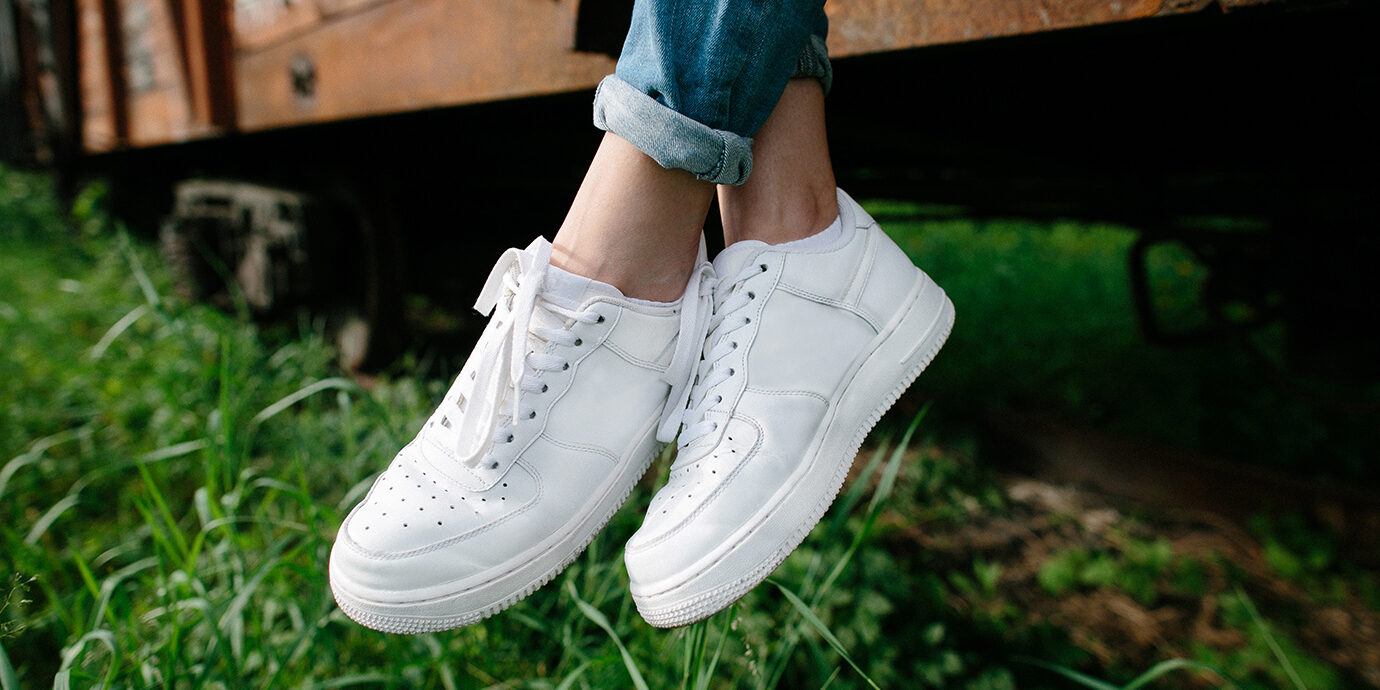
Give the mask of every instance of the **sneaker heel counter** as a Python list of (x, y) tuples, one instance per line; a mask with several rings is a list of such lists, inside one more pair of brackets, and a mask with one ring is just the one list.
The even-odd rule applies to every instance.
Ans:
[(873, 251), (867, 282), (860, 296), (859, 306), (879, 324), (886, 323), (900, 309), (904, 307), (904, 296), (911, 291), (917, 280), (922, 280), (924, 275), (898, 245), (874, 223), (866, 231), (872, 233)]

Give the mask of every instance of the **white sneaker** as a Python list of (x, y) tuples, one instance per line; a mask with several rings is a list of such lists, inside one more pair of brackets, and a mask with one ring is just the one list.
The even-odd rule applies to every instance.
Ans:
[(578, 556), (623, 502), (663, 443), (673, 439), (708, 322), (712, 269), (702, 255), (681, 302), (666, 305), (628, 299), (609, 286), (548, 269), (551, 245), (540, 237), (525, 250), (509, 249), (493, 270), (476, 306), (483, 313), (495, 311), (477, 346), (437, 410), (343, 522), (330, 556), (329, 580), (339, 608), (362, 625), (385, 632), (417, 633), (462, 627), (498, 612), (542, 586)]
[(828, 247), (773, 245), (752, 241), (733, 244), (716, 257), (715, 311), (668, 483), (655, 495), (643, 524), (629, 542), (625, 554), (633, 597), (644, 620), (657, 627), (672, 627), (699, 621), (723, 609), (760, 583), (795, 549), (833, 501), (865, 435), (936, 354), (951, 330), (955, 310), (943, 290), (915, 266), (850, 197), (838, 192), (842, 235)]

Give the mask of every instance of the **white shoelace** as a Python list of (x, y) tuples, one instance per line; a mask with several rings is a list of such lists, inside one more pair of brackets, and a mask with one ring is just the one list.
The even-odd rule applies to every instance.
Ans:
[(766, 270), (765, 266), (754, 263), (746, 266), (735, 276), (721, 278), (714, 291), (714, 310), (708, 327), (702, 359), (698, 363), (689, 407), (683, 413), (684, 427), (680, 435), (679, 445), (683, 448), (718, 429), (718, 423), (705, 419), (710, 409), (723, 401), (722, 395), (714, 390), (721, 384), (735, 376), (738, 372), (720, 361), (739, 347), (732, 333), (752, 323), (750, 317), (739, 312), (756, 298), (755, 292), (741, 288), (743, 281)]
[[(529, 403), (531, 396), (548, 391), (541, 373), (568, 369), (570, 360), (555, 354), (535, 351), (550, 342), (570, 348), (580, 341), (569, 329), (575, 323), (597, 323), (605, 318), (592, 310), (567, 309), (540, 298), (553, 246), (540, 236), (526, 250), (508, 249), (491, 272), (474, 306), (481, 314), (492, 314), (488, 328), (499, 332), (481, 337), (481, 348), (473, 353), (469, 377), (462, 376), (442, 403), (438, 424), (450, 432), (459, 459), (467, 465), (477, 466), (494, 444), (513, 442), (512, 427), (516, 420), (536, 418), (536, 408)], [(702, 240), (696, 267), (689, 278), (680, 311), (680, 332), (670, 365), (662, 377), (672, 387), (658, 427), (658, 439), (666, 443), (673, 439), (679, 426), (679, 414), (688, 405), (694, 364), (709, 327), (709, 313), (712, 309), (713, 269), (706, 259)], [(536, 315), (538, 308), (553, 316), (549, 319)], [(461, 412), (458, 425), (452, 419), (451, 411)], [(541, 341), (533, 347), (532, 335)], [(544, 325), (559, 322), (559, 327)], [(509, 409), (503, 410), (505, 399)]]
[(709, 331), (713, 308), (715, 282), (713, 265), (708, 262), (706, 246), (702, 235), (695, 265), (681, 300), (680, 328), (675, 351), (662, 379), (672, 386), (658, 427), (657, 440), (667, 444), (675, 439), (681, 425), (682, 417), (690, 402), (697, 362)]

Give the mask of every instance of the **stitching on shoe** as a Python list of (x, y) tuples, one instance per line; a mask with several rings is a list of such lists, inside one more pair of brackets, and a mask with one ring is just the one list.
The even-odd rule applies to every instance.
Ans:
[(611, 451), (603, 447), (586, 444), (577, 444), (559, 441), (544, 432), (537, 438), (559, 448), (570, 450), (587, 452), (603, 456), (608, 458), (616, 463), (619, 457)]
[[(667, 541), (690, 525), (706, 508), (717, 500), (730, 482), (736, 479), (751, 458), (761, 449), (764, 430), (756, 421), (746, 417), (733, 417), (739, 421), (754, 428), (754, 442), (751, 447), (738, 454), (742, 457), (730, 472), (726, 473), (715, 488), (708, 493), (703, 501), (699, 502), (696, 508), (664, 533), (642, 544), (635, 545), (628, 543), (626, 550), (635, 552), (650, 549)], [(720, 444), (716, 444), (707, 450), (718, 448)], [(708, 451), (700, 457), (709, 456)]]
[(646, 360), (636, 357), (611, 341), (611, 339), (605, 339), (602, 345), (611, 351), (621, 359), (634, 366), (659, 373), (665, 371), (667, 367), (663, 366), (659, 366), (654, 362)]
[(829, 398), (821, 394), (812, 391), (796, 390), (775, 390), (753, 387), (744, 387), (744, 393), (753, 393), (762, 395), (783, 397), (781, 396), (805, 397), (817, 399), (827, 405), (829, 404)]
[(879, 331), (880, 327), (874, 319), (860, 310), (857, 306), (846, 303), (839, 300), (793, 286), (783, 282), (777, 285), (777, 289), (802, 298), (849, 312), (862, 319), (875, 331)]
[(844, 299), (849, 303), (861, 307), (861, 302), (867, 282), (866, 277), (870, 277), (871, 269), (875, 266), (879, 243), (871, 232), (864, 233), (865, 243), (858, 262), (855, 266), (852, 279), (844, 293)]

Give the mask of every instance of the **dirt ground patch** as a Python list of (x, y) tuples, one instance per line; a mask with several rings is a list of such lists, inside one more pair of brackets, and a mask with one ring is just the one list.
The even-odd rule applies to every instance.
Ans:
[[(936, 567), (969, 572), (976, 561), (1000, 567), (986, 596), (950, 595), (950, 605), (967, 612), (986, 606), (1012, 606), (1026, 625), (1050, 623), (1066, 630), (1074, 643), (1094, 656), (1103, 667), (1143, 669), (1168, 658), (1201, 658), (1204, 649), (1226, 656), (1250, 646), (1253, 626), (1225, 614), (1223, 602), (1247, 602), (1260, 610), (1261, 616), (1308, 655), (1335, 667), (1348, 684), (1380, 688), (1380, 615), (1352, 592), (1335, 592), (1321, 596), (1274, 573), (1259, 542), (1239, 525), (1208, 512), (1154, 512), (1085, 488), (1008, 475), (999, 480), (1010, 507), (999, 515), (978, 514), (953, 530), (922, 529), (901, 519), (889, 526), (888, 539), (908, 542), (897, 548), (921, 548)], [(1218, 687), (1222, 679), (1202, 674), (1178, 674), (1170, 681), (1186, 687)]]

